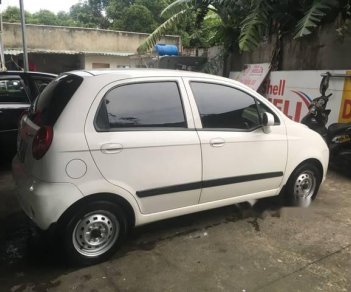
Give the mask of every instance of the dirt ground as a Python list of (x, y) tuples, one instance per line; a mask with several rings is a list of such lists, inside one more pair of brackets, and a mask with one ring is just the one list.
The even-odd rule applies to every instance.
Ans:
[(98, 265), (82, 268), (68, 267), (53, 248), (42, 238), (36, 235), (20, 209), (14, 197), (15, 188), (8, 165), (1, 165), (0, 173), (0, 291), (197, 291), (351, 291), (351, 177), (340, 172), (329, 171), (327, 179), (321, 188), (318, 197), (310, 208), (278, 208), (271, 202), (261, 201), (252, 208), (246, 204), (232, 206), (181, 217), (152, 224), (134, 230), (123, 247), (111, 260)]

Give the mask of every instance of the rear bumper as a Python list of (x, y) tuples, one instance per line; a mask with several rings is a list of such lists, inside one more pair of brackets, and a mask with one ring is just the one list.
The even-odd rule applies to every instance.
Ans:
[(13, 160), (12, 165), (12, 172), (17, 186), (17, 190), (16, 194), (23, 210), (40, 229), (47, 230), (49, 226), (57, 222), (61, 215), (75, 202), (83, 197), (81, 193), (77, 187), (70, 183), (50, 183), (42, 181), (32, 176), (26, 172), (24, 165), (16, 156)]

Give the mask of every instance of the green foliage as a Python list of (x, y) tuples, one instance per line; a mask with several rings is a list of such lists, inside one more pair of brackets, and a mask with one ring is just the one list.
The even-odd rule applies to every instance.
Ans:
[(169, 5), (162, 10), (161, 15), (168, 17), (170, 17), (173, 15), (174, 15), (183, 10), (191, 8), (192, 6), (191, 7), (192, 0), (176, 0), (172, 2)]
[(169, 4), (169, 0), (135, 0), (135, 4), (137, 5), (141, 5), (147, 8), (152, 14), (155, 21), (160, 22), (164, 19), (161, 17), (161, 13), (164, 8)]
[(351, 35), (351, 2), (349, 1), (345, 2), (347, 3), (342, 3), (342, 8), (341, 12), (343, 17), (343, 21), (341, 22), (336, 30), (338, 36), (342, 41), (346, 35)]
[(261, 0), (252, 0), (250, 12), (242, 22), (241, 25), (242, 25), (240, 34), (239, 39), (239, 48), (243, 51), (249, 51), (257, 47), (261, 40), (263, 35), (267, 28), (269, 24), (269, 16), (272, 10), (272, 8), (269, 1)]
[[(178, 12), (183, 11), (190, 11), (194, 16), (193, 29), (186, 30), (189, 36), (189, 44), (193, 46), (206, 46), (220, 43), (224, 45), (226, 53), (232, 51), (237, 47), (242, 51), (253, 51), (265, 37), (276, 33), (280, 35), (284, 34), (288, 34), (295, 31), (295, 38), (302, 37), (308, 35), (328, 17), (329, 21), (335, 19), (341, 10), (340, 7), (350, 7), (349, 0), (251, 0), (247, 1), (239, 0), (175, 0), (162, 11), (162, 15), (167, 16), (168, 20), (165, 23), (169, 25), (171, 20), (175, 24), (183, 23)], [(164, 23), (159, 28), (154, 31), (149, 39), (153, 40), (152, 42), (148, 41), (142, 45), (143, 49), (150, 49), (157, 39), (170, 30), (164, 29)], [(343, 22), (343, 25), (338, 29), (338, 33), (342, 34), (348, 26), (349, 20)], [(189, 13), (182, 13), (183, 21), (185, 17), (189, 17)], [(213, 19), (216, 18), (216, 22), (207, 21), (209, 16)]]
[(72, 6), (69, 13), (70, 17), (72, 18), (74, 23), (78, 26), (94, 28), (102, 28), (104, 29), (109, 27), (109, 23), (105, 16), (103, 15), (104, 7), (106, 1), (94, 0), (88, 0), (90, 1), (80, 2)]
[(152, 32), (156, 26), (155, 23), (152, 13), (144, 6), (143, 5), (133, 4), (124, 10), (124, 16), (123, 14), (121, 29), (126, 31), (141, 32)]
[(78, 26), (78, 25), (70, 15), (70, 14), (63, 11), (61, 11), (57, 13), (57, 25), (62, 26)]
[(181, 21), (183, 17), (183, 15), (189, 13), (187, 10), (182, 10), (176, 14), (171, 17), (162, 24), (151, 34), (149, 36), (144, 43), (140, 46), (139, 45), (138, 52), (140, 53), (144, 53), (148, 50), (153, 47), (160, 38), (165, 35), (165, 32)]
[(306, 12), (305, 16), (297, 23), (296, 28), (294, 39), (298, 38), (311, 34), (313, 29), (315, 29), (321, 23), (322, 19), (326, 16), (327, 12), (331, 10), (333, 7), (337, 6), (337, 2), (332, 0), (314, 0), (311, 6)]
[(121, 20), (123, 16), (124, 9), (128, 8), (130, 4), (129, 1), (115, 0), (110, 0), (107, 6), (106, 7), (106, 12), (107, 18), (111, 20), (112, 21), (112, 25), (115, 29), (116, 28), (119, 26), (115, 23), (117, 22), (121, 22)]
[[(351, 13), (350, 0), (82, 0), (77, 4), (72, 6), (68, 13), (60, 12), (57, 15), (47, 10), (42, 10), (32, 14), (26, 12), (26, 22), (36, 24), (75, 26), (108, 29), (114, 29), (139, 32), (153, 32), (138, 51), (146, 51), (153, 47), (164, 34), (174, 34), (181, 35), (183, 45), (195, 47), (209, 47), (215, 45), (224, 45), (224, 56), (233, 50), (250, 51), (255, 49), (261, 41), (273, 34), (284, 35), (293, 35), (296, 39), (310, 34), (320, 25), (327, 21), (333, 21), (339, 15), (339, 25), (337, 32), (341, 37), (350, 31)], [(20, 17), (19, 7), (8, 7), (3, 13), (3, 20), (7, 22), (20, 22)]]
[[(16, 22), (20, 22), (20, 10), (18, 7), (10, 6), (2, 13), (3, 21), (6, 22), (12, 22), (10, 23)], [(25, 14), (25, 18), (28, 18), (30, 15), (30, 13), (26, 12)]]
[(34, 13), (27, 18), (26, 17), (26, 22), (29, 23), (35, 24), (54, 25), (58, 25), (59, 23), (56, 14), (48, 10), (41, 10), (38, 12)]
[[(243, 18), (242, 13), (242, 9), (248, 5), (239, 0), (176, 0), (164, 9), (161, 14), (170, 18), (165, 23), (170, 26), (171, 20), (173, 27), (181, 25), (187, 19), (192, 18), (192, 23), (191, 27), (183, 27), (189, 36), (189, 45), (195, 47), (209, 47), (209, 46), (222, 43), (228, 51), (233, 49), (235, 41), (238, 36), (240, 22)], [(173, 32), (164, 28), (163, 23), (159, 28), (154, 31), (150, 37), (141, 47), (144, 50), (150, 49), (163, 34)], [(152, 42), (149, 41), (151, 38)]]

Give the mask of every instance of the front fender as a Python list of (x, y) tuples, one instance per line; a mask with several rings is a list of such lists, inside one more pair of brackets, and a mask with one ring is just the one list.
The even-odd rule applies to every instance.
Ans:
[(327, 172), (329, 160), (329, 150), (327, 145), (322, 136), (315, 132), (309, 129), (305, 126), (294, 122), (294, 125), (288, 127), (288, 158), (287, 163), (286, 170), (283, 183), (285, 184), (294, 170), (295, 170), (298, 165), (307, 160), (313, 159), (318, 161), (322, 165), (323, 173), (323, 181), (325, 177)]

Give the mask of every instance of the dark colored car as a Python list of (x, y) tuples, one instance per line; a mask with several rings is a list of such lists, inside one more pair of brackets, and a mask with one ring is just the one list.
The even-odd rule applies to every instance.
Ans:
[(7, 155), (13, 155), (16, 151), (16, 145), (18, 121), (22, 113), (30, 107), (30, 105), (39, 94), (56, 76), (55, 74), (34, 72), (10, 71), (3, 72), (0, 72), (0, 147), (1, 151), (0, 156)]

